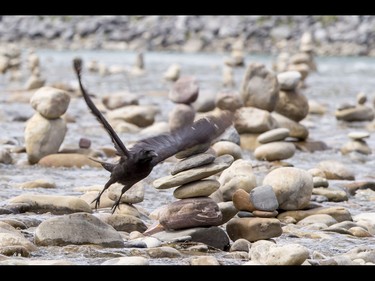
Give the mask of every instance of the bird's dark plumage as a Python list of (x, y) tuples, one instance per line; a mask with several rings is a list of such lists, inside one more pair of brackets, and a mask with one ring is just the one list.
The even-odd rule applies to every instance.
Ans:
[(82, 94), (89, 108), (106, 130), (111, 138), (118, 155), (120, 156), (119, 162), (115, 164), (98, 161), (107, 171), (111, 172), (109, 181), (105, 184), (104, 188), (94, 200), (96, 209), (99, 205), (101, 196), (106, 189), (111, 185), (117, 182), (124, 185), (120, 196), (112, 207), (112, 213), (119, 206), (122, 195), (136, 183), (147, 177), (151, 172), (154, 166), (178, 152), (192, 147), (199, 144), (210, 143), (225, 131), (232, 123), (233, 114), (228, 111), (223, 111), (220, 116), (207, 116), (196, 121), (190, 126), (186, 126), (172, 132), (158, 135), (141, 140), (134, 144), (131, 148), (127, 149), (116, 133), (104, 117), (91, 100), (84, 88), (81, 81), (82, 59), (76, 58), (73, 62), (74, 69), (76, 73)]

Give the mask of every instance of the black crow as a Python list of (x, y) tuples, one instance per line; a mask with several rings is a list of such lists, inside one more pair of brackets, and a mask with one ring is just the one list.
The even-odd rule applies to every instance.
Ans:
[(77, 76), (81, 92), (88, 106), (93, 114), (104, 127), (111, 138), (117, 153), (120, 157), (120, 161), (116, 164), (98, 161), (103, 167), (111, 173), (110, 178), (100, 193), (91, 203), (95, 202), (95, 208), (97, 209), (99, 205), (101, 196), (108, 187), (117, 182), (124, 185), (118, 200), (112, 205), (112, 214), (119, 205), (122, 195), (136, 183), (147, 177), (151, 172), (155, 165), (179, 152), (200, 144), (210, 143), (219, 136), (232, 124), (233, 118), (232, 113), (228, 111), (224, 111), (218, 116), (213, 115), (202, 118), (194, 122), (192, 125), (183, 127), (174, 131), (147, 138), (140, 140), (128, 149), (127, 149), (114, 130), (94, 104), (85, 90), (81, 81), (82, 60), (76, 57), (73, 61), (74, 70)]

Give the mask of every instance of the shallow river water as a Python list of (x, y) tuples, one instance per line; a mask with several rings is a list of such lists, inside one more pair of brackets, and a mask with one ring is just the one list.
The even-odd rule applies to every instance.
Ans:
[[(309, 75), (306, 81), (307, 86), (303, 91), (307, 98), (314, 100), (324, 105), (328, 111), (323, 115), (309, 115), (301, 123), (309, 128), (309, 139), (322, 141), (328, 145), (330, 149), (311, 153), (299, 151), (286, 161), (296, 167), (308, 170), (324, 160), (338, 160), (351, 168), (355, 175), (357, 181), (374, 179), (375, 153), (365, 157), (355, 158), (340, 153), (340, 147), (349, 140), (347, 134), (352, 131), (368, 130), (369, 122), (361, 122), (347, 123), (336, 120), (334, 113), (337, 107), (343, 103), (355, 104), (357, 94), (362, 91), (368, 98), (367, 104), (372, 106), (375, 95), (375, 58), (359, 57), (316, 57), (318, 71)], [(85, 71), (83, 75), (83, 81), (89, 92), (99, 97), (112, 91), (128, 90), (139, 95), (140, 104), (157, 104), (161, 109), (156, 121), (166, 121), (173, 104), (167, 98), (170, 84), (163, 80), (163, 74), (171, 63), (181, 64), (181, 75), (194, 75), (199, 79), (201, 96), (206, 92), (216, 92), (221, 90), (222, 70), (224, 54), (216, 54), (144, 53), (146, 74), (142, 76), (132, 76), (125, 73), (103, 76)], [(37, 165), (8, 165), (0, 164), (0, 203), (15, 196), (28, 192), (38, 194), (71, 195), (78, 196), (83, 193), (76, 190), (78, 186), (104, 185), (110, 175), (106, 170), (86, 167), (81, 169), (73, 168), (44, 168)], [(41, 63), (41, 72), (47, 83), (62, 82), (77, 86), (72, 67), (72, 59), (78, 55), (86, 62), (94, 59), (108, 66), (119, 65), (130, 67), (135, 59), (135, 53), (115, 51), (71, 51), (37, 50)], [(21, 81), (10, 81), (7, 75), (0, 76), (0, 141), (12, 140), (24, 146), (24, 136), (25, 120), (35, 114), (29, 103), (7, 102), (10, 95), (22, 88), (27, 77), (25, 69)], [(68, 123), (68, 130), (62, 147), (76, 146), (81, 137), (90, 138), (92, 148), (113, 147), (109, 137), (89, 111), (82, 99), (73, 98), (70, 103), (67, 113), (76, 119), (76, 123)], [(111, 257), (127, 255), (129, 249), (95, 249), (83, 246), (77, 248), (67, 247), (41, 247), (30, 257), (37, 259), (66, 259), (78, 264), (98, 264)], [(334, 234), (337, 238), (318, 241), (306, 238), (294, 238), (284, 234), (274, 240), (281, 244), (290, 243), (299, 243), (329, 256), (347, 252), (350, 248), (361, 245), (375, 247), (374, 238), (352, 238), (348, 235)], [(166, 162), (158, 165), (145, 181), (145, 200), (137, 205), (150, 212), (159, 207), (173, 201), (172, 190), (156, 190), (152, 185), (153, 180), (169, 174), (172, 163)], [(324, 206), (345, 206), (354, 215), (364, 212), (375, 212), (374, 202), (351, 197), (349, 201), (336, 203), (325, 201)], [(57, 189), (22, 190), (16, 187), (19, 183), (43, 178), (50, 179), (56, 183)], [(245, 63), (260, 62), (271, 68), (274, 56), (247, 55)], [(149, 264), (184, 264), (183, 260), (161, 260), (153, 259)], [(245, 68), (235, 68), (236, 89), (239, 88)], [(125, 142), (140, 139), (138, 134), (118, 134)], [(366, 141), (374, 153), (375, 145), (375, 137), (371, 135)], [(258, 162), (249, 151), (244, 151), (244, 158), (249, 159), (255, 164)], [(240, 261), (225, 260), (225, 264), (236, 264)], [(24, 152), (20, 158), (15, 161), (24, 161), (26, 156)], [(48, 214), (36, 216), (41, 219), (48, 218)]]

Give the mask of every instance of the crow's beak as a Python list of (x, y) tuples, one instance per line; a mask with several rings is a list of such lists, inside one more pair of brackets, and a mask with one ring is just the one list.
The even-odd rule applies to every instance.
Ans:
[(153, 157), (158, 157), (158, 154), (154, 151), (150, 151), (150, 156)]

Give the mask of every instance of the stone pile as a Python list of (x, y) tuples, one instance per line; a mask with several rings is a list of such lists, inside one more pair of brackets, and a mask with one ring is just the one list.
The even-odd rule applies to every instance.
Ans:
[(281, 52), (276, 60), (273, 64), (273, 70), (278, 73), (288, 71), (298, 71), (301, 75), (301, 80), (299, 84), (300, 88), (305, 86), (305, 81), (309, 73), (317, 71), (317, 67), (314, 58), (314, 40), (312, 34), (309, 32), (305, 32), (302, 36), (300, 41), (299, 52), (292, 55), (287, 52)]
[[(216, 226), (223, 224), (223, 216), (219, 206), (213, 199), (209, 197), (212, 193), (219, 189), (220, 185), (219, 181), (211, 177), (227, 169), (235, 159), (230, 155), (224, 155), (217, 157), (210, 153), (198, 153), (195, 151), (185, 154), (185, 152), (176, 155), (179, 160), (171, 171), (172, 175), (160, 178), (154, 181), (153, 184), (156, 189), (167, 189), (176, 187), (172, 195), (179, 201), (173, 202), (162, 208), (156, 218), (164, 229), (163, 233), (156, 233), (159, 239), (169, 239), (170, 232), (174, 233), (174, 237), (183, 236), (179, 231), (185, 230), (189, 229), (189, 234), (194, 240), (195, 232), (203, 231), (202, 228), (211, 228), (207, 231), (218, 233), (217, 238), (211, 241), (204, 241), (206, 244), (223, 249), (230, 243), (224, 231)], [(205, 235), (201, 239), (206, 239), (210, 236)], [(196, 242), (202, 242), (198, 236)], [(219, 236), (221, 241), (219, 244)]]
[(350, 141), (344, 144), (340, 149), (341, 153), (345, 155), (345, 154), (349, 154), (353, 152), (355, 152), (366, 155), (372, 154), (372, 151), (365, 139), (370, 137), (370, 133), (364, 131), (360, 132), (358, 131), (356, 132), (351, 132), (347, 135), (350, 139)]
[(366, 95), (362, 93), (358, 93), (357, 96), (357, 101), (356, 105), (350, 104), (345, 103), (340, 105), (335, 112), (335, 116), (337, 120), (341, 120), (347, 122), (358, 122), (373, 121), (375, 116), (374, 110), (375, 109), (371, 106), (366, 105), (367, 99)]
[(296, 149), (295, 145), (291, 142), (286, 141), (284, 140), (290, 136), (290, 130), (286, 128), (276, 128), (278, 129), (273, 129), (259, 135), (256, 141), (260, 144), (254, 151), (254, 155), (258, 160), (275, 161), (284, 160), (292, 157), (295, 153)]
[(169, 130), (173, 131), (179, 128), (190, 125), (194, 122), (196, 112), (192, 104), (197, 100), (199, 93), (199, 87), (198, 82), (196, 78), (192, 76), (182, 76), (174, 83), (169, 93), (168, 97), (175, 105), (169, 115)]
[(36, 91), (30, 99), (31, 106), (37, 111), (27, 122), (24, 135), (26, 151), (29, 163), (34, 164), (47, 155), (57, 153), (64, 139), (67, 129), (65, 120), (61, 116), (67, 111), (70, 100), (70, 96), (64, 91), (50, 87), (43, 87)]

